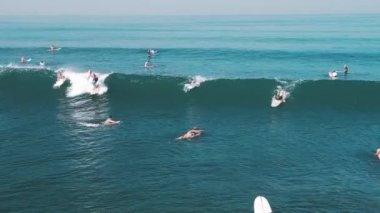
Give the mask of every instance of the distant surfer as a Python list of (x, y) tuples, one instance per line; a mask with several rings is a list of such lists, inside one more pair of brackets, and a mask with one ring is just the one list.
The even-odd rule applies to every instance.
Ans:
[(348, 67), (345, 63), (343, 67), (343, 72), (345, 75), (348, 74)]
[(330, 78), (334, 79), (335, 78), (337, 77), (337, 73), (335, 69), (333, 70), (328, 73)]
[(21, 62), (21, 63), (25, 64), (27, 61), (26, 57), (24, 56), (22, 56), (20, 60)]
[(105, 121), (100, 124), (108, 126), (119, 124), (120, 122), (121, 121), (116, 121), (112, 119), (112, 115), (109, 115), (109, 116)]
[(197, 127), (193, 127), (192, 129), (187, 132), (183, 135), (175, 139), (180, 140), (189, 140), (199, 136), (202, 134), (203, 130), (198, 129)]
[(53, 45), (51, 45), (50, 44), (49, 51), (54, 52), (57, 50), (57, 47)]
[(47, 63), (43, 60), (41, 60), (39, 64), (41, 66), (45, 66), (46, 64)]
[(150, 48), (147, 52), (149, 56), (155, 55), (157, 52), (156, 50), (151, 49)]
[(152, 66), (150, 62), (148, 61), (147, 60), (144, 64), (144, 68), (151, 68)]
[(380, 149), (379, 147), (376, 151), (375, 155), (379, 158), (377, 159), (380, 159)]

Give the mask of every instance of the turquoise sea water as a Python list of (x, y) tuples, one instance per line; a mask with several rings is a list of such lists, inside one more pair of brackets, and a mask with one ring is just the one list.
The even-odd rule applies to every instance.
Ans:
[[(372, 155), (379, 146), (380, 119), (378, 94), (380, 90), (380, 15), (323, 15), (317, 16), (247, 16), (181, 17), (0, 17), (0, 212), (48, 212), (57, 211), (80, 212), (252, 212), (252, 200), (259, 195), (267, 197), (275, 212), (377, 212), (380, 207), (380, 162)], [(90, 68), (100, 75), (101, 88), (107, 91), (101, 95), (90, 95), (85, 74)], [(285, 88), (291, 93), (285, 104), (278, 108), (270, 108), (271, 96), (278, 85)], [(203, 137), (190, 141), (173, 140), (195, 125), (206, 131)], [(112, 127), (91, 127), (83, 124), (98, 123), (110, 114), (122, 124)], [(57, 90), (52, 88), (57, 70), (62, 70), (70, 80)], [(349, 73), (346, 77), (339, 72), (337, 80), (329, 80), (326, 73), (333, 68), (341, 72), (344, 63), (348, 65)], [(205, 80), (200, 86), (185, 93), (184, 86), (193, 76)], [(148, 48), (158, 49), (158, 55), (152, 57), (153, 68), (144, 69)], [(47, 48), (52, 44), (63, 48), (52, 55)], [(26, 66), (19, 63), (21, 55), (32, 59)], [(38, 66), (40, 60), (46, 60), (47, 67)]]

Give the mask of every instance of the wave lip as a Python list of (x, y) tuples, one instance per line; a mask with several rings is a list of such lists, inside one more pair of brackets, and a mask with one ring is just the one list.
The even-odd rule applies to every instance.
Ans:
[(27, 97), (41, 97), (54, 99), (61, 95), (68, 97), (73, 97), (85, 94), (96, 94), (101, 95), (107, 93), (107, 98), (118, 103), (136, 103), (149, 105), (159, 103), (180, 105), (190, 103), (200, 105), (224, 105), (269, 107), (271, 99), (276, 89), (280, 86), (291, 94), (286, 103), (285, 108), (321, 107), (335, 107), (360, 108), (364, 109), (380, 107), (380, 101), (377, 97), (380, 89), (380, 83), (375, 81), (333, 80), (297, 80), (299, 81), (268, 79), (216, 79), (204, 78), (196, 89), (184, 92), (185, 84), (189, 83), (189, 79), (183, 77), (140, 75), (128, 75), (119, 73), (99, 74), (99, 86), (95, 92), (86, 72), (77, 72), (65, 68), (64, 74), (69, 82), (60, 90), (55, 90), (51, 87), (55, 81), (54, 71), (28, 72), (21, 70), (0, 72), (0, 95), (18, 98)]

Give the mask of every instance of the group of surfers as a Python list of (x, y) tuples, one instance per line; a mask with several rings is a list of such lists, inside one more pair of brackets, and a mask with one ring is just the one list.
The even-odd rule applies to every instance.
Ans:
[[(55, 54), (60, 48), (55, 47), (57, 46), (51, 45), (50, 45), (49, 49), (47, 50), (53, 54)], [(23, 56), (20, 58), (20, 62), (23, 64), (27, 64), (26, 63), (31, 61), (31, 58), (27, 59), (27, 57)], [(46, 62), (43, 60), (42, 59), (39, 63), (40, 66), (46, 66)]]

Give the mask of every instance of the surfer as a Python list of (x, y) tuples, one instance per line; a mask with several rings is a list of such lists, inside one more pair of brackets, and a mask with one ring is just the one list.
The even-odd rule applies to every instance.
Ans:
[(192, 129), (187, 132), (183, 135), (175, 139), (179, 140), (183, 140), (184, 139), (189, 140), (199, 136), (202, 134), (203, 130), (198, 129), (197, 127), (193, 127)]
[(144, 64), (144, 68), (150, 68), (151, 66), (149, 61), (146, 61)]
[(276, 100), (283, 100), (281, 101), (285, 102), (284, 96), (285, 94), (285, 90), (281, 89), (278, 89), (276, 94), (275, 97)]
[(62, 71), (58, 71), (57, 74), (57, 81), (62, 80), (60, 79), (65, 79), (65, 78)]
[(96, 85), (96, 84), (98, 81), (98, 76), (91, 70), (89, 70), (88, 73), (89, 74), (88, 79), (91, 78), (92, 78), (92, 83), (95, 87)]
[(348, 67), (345, 63), (343, 67), (343, 72), (345, 75), (348, 74)]
[(380, 159), (380, 149), (379, 147), (376, 151), (375, 155)]
[(27, 61), (26, 57), (24, 56), (22, 56), (20, 60), (21, 62), (21, 63), (25, 64)]
[(116, 121), (112, 119), (112, 115), (108, 115), (110, 116), (103, 122), (101, 124), (109, 126), (111, 125), (115, 125), (120, 123), (120, 121)]
[(54, 45), (50, 45), (49, 49), (52, 53), (53, 52), (57, 49)]
[(150, 56), (154, 55), (158, 52), (152, 49), (149, 49), (147, 52), (149, 56)]
[(41, 60), (39, 64), (41, 66), (45, 66), (46, 64), (44, 60)]

